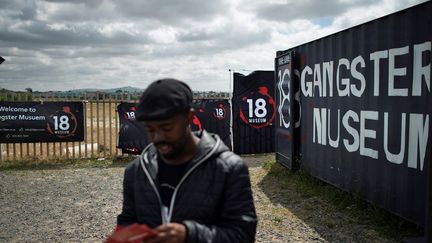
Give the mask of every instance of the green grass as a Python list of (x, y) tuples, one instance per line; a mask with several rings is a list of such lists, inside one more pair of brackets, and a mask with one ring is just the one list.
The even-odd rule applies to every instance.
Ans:
[[(317, 209), (317, 202), (323, 202), (336, 211), (342, 212), (347, 215), (348, 220), (357, 225), (368, 225), (385, 238), (390, 238), (399, 241), (406, 238), (422, 236), (422, 230), (417, 226), (379, 207), (367, 202), (358, 196), (344, 191), (326, 183), (310, 175), (303, 169), (293, 172), (288, 171), (285, 167), (274, 161), (268, 161), (263, 164), (263, 168), (268, 172), (268, 184), (277, 182), (279, 188), (277, 193), (282, 194), (285, 198), (280, 200), (301, 202), (302, 210), (306, 212)], [(351, 227), (348, 225), (344, 225), (336, 220), (327, 218), (323, 222), (328, 228), (341, 227)], [(296, 191), (294, 196), (292, 191)], [(285, 194), (283, 192), (291, 192)], [(306, 215), (303, 217), (311, 217)]]

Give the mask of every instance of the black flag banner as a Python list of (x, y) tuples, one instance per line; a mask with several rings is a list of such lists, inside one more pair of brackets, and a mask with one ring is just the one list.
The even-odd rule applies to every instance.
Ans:
[[(194, 109), (197, 110), (191, 125), (192, 130), (199, 131), (204, 129), (210, 132), (218, 134), (227, 146), (231, 148), (229, 126), (230, 122), (230, 112), (229, 105), (227, 100), (194, 100)], [(120, 126), (118, 147), (122, 149), (123, 153), (139, 154), (150, 142), (150, 140), (145, 130), (144, 124), (135, 120), (135, 103), (120, 103), (117, 108), (120, 122)]]
[(196, 131), (204, 129), (209, 132), (215, 133), (219, 135), (222, 140), (231, 149), (230, 128), (230, 110), (228, 100), (207, 100), (203, 99), (201, 100), (194, 100), (194, 107), (196, 114), (192, 123), (192, 130)]
[(273, 123), (276, 111), (276, 103), (274, 99), (274, 71), (255, 71), (247, 76), (239, 73), (234, 73), (233, 111), (233, 129), (234, 151), (240, 154), (262, 153), (275, 152), (274, 140), (275, 142), (274, 131), (274, 127)]
[(118, 147), (121, 148), (123, 153), (139, 154), (149, 143), (150, 141), (145, 130), (143, 123), (137, 122), (135, 119), (135, 103), (121, 103), (117, 106), (117, 110), (119, 115), (120, 126), (119, 135)]

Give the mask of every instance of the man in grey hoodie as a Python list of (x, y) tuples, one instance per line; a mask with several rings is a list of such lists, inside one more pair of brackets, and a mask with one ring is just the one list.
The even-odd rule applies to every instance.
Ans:
[(145, 242), (254, 242), (257, 222), (248, 169), (243, 160), (237, 155), (230, 151), (217, 135), (209, 133), (204, 130), (200, 132), (192, 132), (190, 126), (194, 116), (194, 110), (192, 106), (192, 92), (188, 85), (183, 82), (173, 79), (162, 79), (154, 82), (144, 91), (136, 108), (136, 119), (143, 122), (152, 143), (145, 148), (141, 155), (129, 164), (125, 170), (123, 186), (123, 207), (117, 221), (119, 227), (123, 227), (134, 223), (145, 224), (155, 229), (158, 235)]

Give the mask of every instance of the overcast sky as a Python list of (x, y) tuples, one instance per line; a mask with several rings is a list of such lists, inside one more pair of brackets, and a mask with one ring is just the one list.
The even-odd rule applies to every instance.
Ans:
[(272, 70), (276, 51), (283, 50), (426, 1), (420, 0), (237, 0), (73, 0), (0, 0), (0, 54), (6, 61), (0, 65), (0, 88), (19, 90), (30, 88), (41, 91), (89, 88), (114, 88), (126, 86), (144, 88), (152, 81), (160, 78), (171, 77), (183, 80), (195, 90), (208, 91), (229, 91), (230, 69), (246, 73), (253, 70)]

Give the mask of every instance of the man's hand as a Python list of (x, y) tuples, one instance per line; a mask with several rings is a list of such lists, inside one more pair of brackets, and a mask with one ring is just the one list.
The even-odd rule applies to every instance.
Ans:
[(154, 229), (157, 231), (157, 236), (151, 238), (143, 242), (148, 243), (184, 243), (186, 238), (186, 228), (183, 224), (175, 223), (170, 223), (166, 224), (163, 224)]

